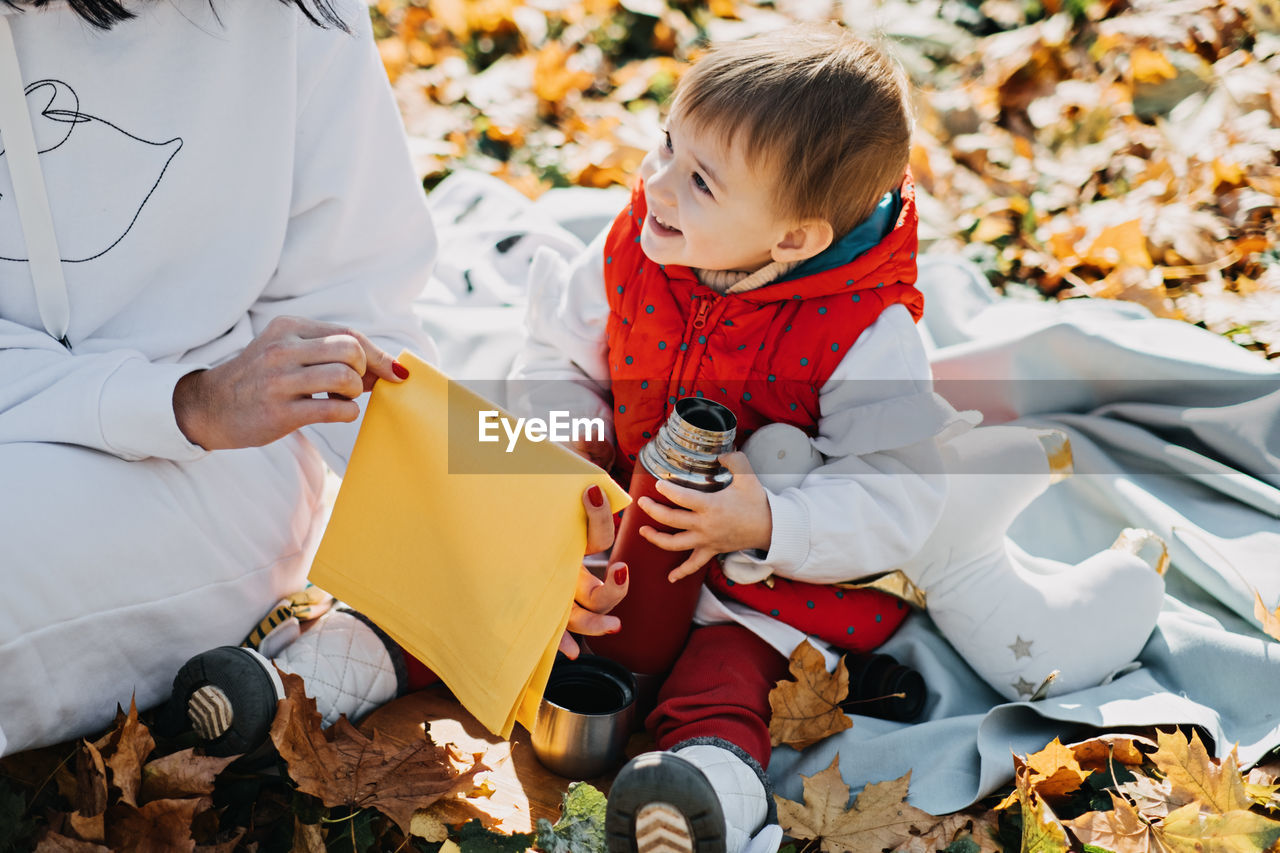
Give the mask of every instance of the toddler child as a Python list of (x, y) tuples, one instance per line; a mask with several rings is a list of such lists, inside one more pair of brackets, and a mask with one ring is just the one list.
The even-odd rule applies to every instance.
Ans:
[[(662, 549), (693, 552), (669, 577), (674, 581), (723, 553), (698, 601), (697, 623), (646, 721), (661, 749), (630, 761), (610, 789), (608, 834), (612, 853), (775, 849), (782, 833), (772, 822), (767, 778), (769, 691), (786, 673), (787, 655), (805, 634), (787, 625), (786, 602), (758, 601), (767, 584), (741, 588), (770, 577), (828, 585), (891, 571), (919, 549), (939, 517), (946, 488), (935, 438), (956, 415), (933, 391), (927, 356), (915, 324), (924, 306), (914, 283), (917, 217), (908, 163), (910, 120), (903, 74), (879, 49), (835, 25), (805, 25), (715, 48), (685, 73), (676, 90), (662, 141), (643, 161), (630, 204), (586, 253), (569, 265), (550, 255), (536, 257), (531, 272), (528, 339), (513, 369), (513, 398), (527, 411), (563, 410), (612, 422), (614, 441), (579, 444), (578, 450), (628, 479), (639, 452), (683, 396), (707, 397), (733, 410), (746, 451), (722, 459), (735, 476), (731, 486), (710, 495), (660, 483), (673, 508), (642, 498), (640, 506), (673, 534), (645, 527), (641, 534)], [(883, 642), (906, 614), (899, 602), (876, 593), (815, 586), (822, 592), (800, 606), (822, 624), (804, 631), (863, 650)], [(751, 434), (771, 423), (800, 436), (817, 465), (787, 481), (754, 475)], [(645, 643), (644, 621), (631, 606), (614, 641)]]

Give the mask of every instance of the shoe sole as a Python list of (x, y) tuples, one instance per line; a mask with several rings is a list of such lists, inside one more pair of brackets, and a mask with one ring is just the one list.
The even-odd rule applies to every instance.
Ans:
[(724, 853), (726, 846), (724, 817), (716, 794), (710, 783), (697, 767), (671, 753), (663, 752), (640, 757), (623, 768), (611, 786), (606, 816), (606, 839), (609, 853)]
[[(201, 737), (205, 754), (223, 757), (250, 753), (267, 741), (278, 702), (284, 695), (283, 684), (273, 664), (254, 650), (227, 646), (209, 650), (188, 660), (175, 676), (170, 702), (180, 714), (188, 719)], [(220, 729), (221, 735), (210, 738), (207, 734)]]

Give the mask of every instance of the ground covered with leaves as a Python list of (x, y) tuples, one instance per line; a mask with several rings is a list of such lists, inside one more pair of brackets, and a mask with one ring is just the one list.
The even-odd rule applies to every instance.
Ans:
[(962, 251), (981, 266), (998, 289), (1038, 298), (1104, 297), (1138, 301), (1158, 315), (1200, 324), (1268, 357), (1280, 356), (1280, 249), (1275, 218), (1280, 188), (1280, 1), (1266, 0), (710, 0), (374, 0), (373, 15), (385, 66), (396, 88), (419, 170), (429, 187), (456, 168), (473, 168), (497, 175), (533, 197), (553, 186), (624, 186), (660, 132), (663, 104), (683, 69), (707, 41), (742, 37), (798, 20), (839, 20), (862, 32), (879, 29), (913, 80), (918, 122), (911, 162), (920, 195), (923, 245)]
[[(918, 122), (911, 161), (920, 194), (923, 244), (962, 252), (980, 265), (996, 288), (1029, 298), (1119, 298), (1205, 327), (1269, 358), (1280, 356), (1280, 159), (1280, 0), (710, 0), (378, 0), (371, 9), (382, 57), (399, 99), (419, 173), (428, 189), (456, 168), (493, 173), (533, 197), (552, 187), (625, 185), (660, 133), (663, 106), (682, 70), (708, 40), (738, 38), (797, 20), (838, 20), (883, 31), (913, 81)], [(464, 744), (363, 732), (343, 722), (323, 732), (313, 706), (291, 679), (266, 756), (250, 762), (202, 756), (187, 735), (163, 736), (153, 716), (129, 710), (101, 737), (24, 753), (0, 761), (0, 851), (420, 851), (424, 853), (603, 853), (604, 795), (586, 782), (569, 787), (562, 818), (516, 833), (490, 808), (492, 759)], [(1267, 851), (1280, 847), (1280, 761), (1241, 771), (1233, 753), (1212, 760), (1197, 731), (1115, 733), (1013, 759), (1011, 791), (953, 815), (931, 816), (907, 804), (909, 776), (850, 792), (835, 764), (805, 781), (802, 802), (778, 801), (789, 853), (1055, 851)], [(775, 743), (804, 747), (847, 727), (848, 676), (842, 665), (830, 675), (803, 646), (773, 696)], [(1280, 638), (1280, 616), (1259, 603), (1258, 620)]]
[[(585, 782), (569, 784), (558, 821), (539, 819), (531, 832), (512, 831), (504, 822), (511, 813), (489, 805), (498, 763), (467, 739), (434, 741), (435, 727), (417, 726), (409, 739), (376, 728), (368, 735), (343, 720), (326, 730), (296, 676), (285, 676), (286, 688), (265, 755), (243, 759), (206, 757), (188, 745), (190, 735), (162, 736), (132, 707), (101, 737), (23, 753), (0, 760), (0, 851), (190, 851), (194, 853), (364, 851), (415, 851), (429, 853), (605, 853), (605, 794)], [(1233, 750), (1220, 760), (1212, 759), (1197, 730), (1112, 734), (1065, 746), (1056, 740), (1036, 754), (1012, 757), (1016, 781), (1007, 796), (990, 798), (954, 815), (934, 816), (906, 803), (911, 775), (867, 786), (854, 797), (840, 774), (838, 758), (826, 769), (805, 779), (800, 803), (777, 797), (778, 819), (788, 838), (780, 853), (982, 853), (990, 851), (1153, 853), (1260, 853), (1280, 848), (1280, 759), (1241, 773)], [(792, 658), (793, 681), (781, 681), (772, 695), (774, 743), (801, 746), (853, 725), (840, 708), (849, 691), (844, 662), (830, 675), (807, 643)]]

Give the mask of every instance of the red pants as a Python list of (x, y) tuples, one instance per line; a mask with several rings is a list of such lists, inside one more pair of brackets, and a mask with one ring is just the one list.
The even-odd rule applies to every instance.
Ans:
[(768, 767), (771, 751), (768, 723), (770, 716), (769, 693), (778, 682), (787, 676), (788, 659), (745, 627), (735, 624), (696, 627), (659, 692), (657, 705), (646, 719), (646, 727), (654, 731), (658, 748), (666, 749), (693, 737), (719, 737), (742, 748), (764, 767)]

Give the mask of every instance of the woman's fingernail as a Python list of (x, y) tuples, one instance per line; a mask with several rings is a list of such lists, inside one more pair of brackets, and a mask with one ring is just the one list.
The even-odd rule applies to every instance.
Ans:
[(611, 635), (619, 633), (621, 630), (621, 625), (608, 629), (605, 634)]
[(628, 568), (626, 565), (622, 565), (614, 572), (613, 579), (615, 583), (620, 586), (626, 583), (628, 576)]
[(604, 502), (604, 497), (602, 491), (598, 485), (592, 485), (587, 491), (588, 499), (592, 506), (597, 507), (601, 507)]
[(404, 366), (397, 361), (392, 361), (392, 372), (401, 380), (409, 378), (409, 371)]

